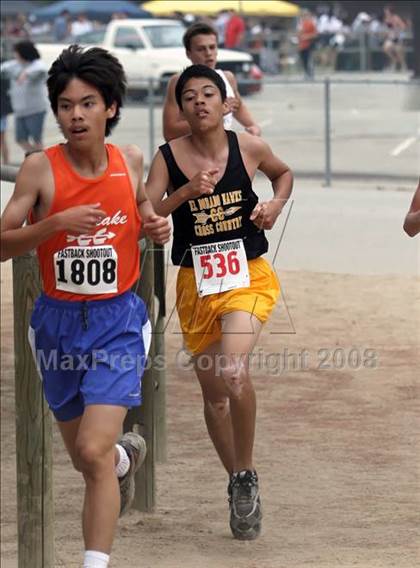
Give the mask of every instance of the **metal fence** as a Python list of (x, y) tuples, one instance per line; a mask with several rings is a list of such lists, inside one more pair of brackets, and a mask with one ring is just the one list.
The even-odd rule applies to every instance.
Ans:
[[(325, 185), (330, 186), (333, 178), (415, 181), (419, 175), (420, 153), (419, 149), (420, 125), (420, 81), (397, 79), (362, 78), (350, 79), (331, 76), (310, 81), (299, 79), (281, 80), (277, 79), (266, 80), (262, 92), (243, 98), (256, 120), (262, 127), (264, 138), (278, 155), (288, 163), (296, 173), (303, 176), (323, 179)], [(161, 121), (162, 100), (155, 92), (150, 82), (148, 99), (142, 103), (134, 101), (132, 105), (148, 122), (147, 138), (144, 142), (143, 149), (147, 148), (150, 161), (158, 145), (163, 142)], [(236, 122), (235, 129), (240, 130), (240, 125)]]
[[(321, 35), (315, 43), (312, 54), (316, 68), (320, 71), (327, 69), (332, 72), (337, 71), (383, 71), (389, 64), (389, 60), (383, 48), (386, 32), (374, 33), (364, 29), (340, 32), (323, 42)], [(251, 53), (256, 61), (266, 73), (296, 73), (300, 67), (297, 36), (294, 31), (288, 30), (271, 33), (265, 41), (261, 43), (259, 49), (255, 50), (252, 40), (248, 41), (247, 51)], [(411, 70), (414, 66), (413, 35), (408, 31), (403, 37), (402, 44), (407, 65)]]
[[(290, 165), (296, 175), (321, 180), (328, 186), (336, 179), (387, 180), (397, 185), (402, 181), (414, 186), (418, 180), (420, 159), (420, 82), (381, 74), (352, 78), (338, 74), (309, 81), (294, 78), (266, 77), (261, 91), (243, 99), (262, 128), (263, 136), (277, 155)], [(121, 122), (112, 134), (111, 141), (117, 144), (136, 144), (144, 151), (146, 168), (162, 141), (162, 95), (156, 94), (150, 82), (148, 98), (141, 100), (134, 98), (128, 100), (122, 111)], [(43, 144), (49, 146), (63, 140), (53, 115), (48, 113)], [(11, 121), (7, 133), (11, 147), (12, 161), (16, 162), (24, 156), (13, 140)], [(241, 126), (235, 122), (234, 128), (241, 131)]]

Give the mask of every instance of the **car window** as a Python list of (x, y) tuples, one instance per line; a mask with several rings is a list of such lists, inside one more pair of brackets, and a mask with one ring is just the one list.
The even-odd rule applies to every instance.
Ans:
[(103, 43), (104, 38), (105, 34), (105, 29), (96, 30), (82, 34), (77, 36), (77, 43), (88, 45), (95, 45)]
[(156, 48), (175, 47), (183, 47), (183, 34), (185, 33), (185, 29), (183, 25), (173, 25), (151, 26), (145, 26), (143, 28), (150, 41), (152, 46)]
[(121, 27), (117, 29), (114, 43), (115, 47), (122, 47), (140, 49), (144, 48), (144, 44), (136, 29), (132, 27)]

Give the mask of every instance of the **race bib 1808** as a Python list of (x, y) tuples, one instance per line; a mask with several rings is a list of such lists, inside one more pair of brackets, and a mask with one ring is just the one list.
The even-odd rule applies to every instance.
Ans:
[(107, 294), (118, 292), (118, 257), (114, 248), (110, 245), (103, 246), (81, 247), (68, 247), (59, 251), (54, 254), (54, 260), (56, 289), (78, 294)]
[(234, 289), (248, 287), (250, 283), (249, 278), (248, 263), (242, 238), (233, 240), (195, 246), (191, 247), (196, 282), (198, 294), (201, 297)]

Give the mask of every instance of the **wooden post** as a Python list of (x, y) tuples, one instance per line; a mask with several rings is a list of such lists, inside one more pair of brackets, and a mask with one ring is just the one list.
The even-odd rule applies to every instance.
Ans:
[(155, 401), (156, 418), (155, 422), (156, 428), (156, 460), (160, 463), (166, 462), (167, 458), (166, 414), (166, 372), (165, 349), (165, 338), (164, 334), (166, 310), (165, 293), (165, 251), (163, 246), (154, 244), (154, 274), (155, 294), (158, 300), (158, 307), (156, 323), (154, 332), (156, 364), (155, 373), (156, 388)]
[(14, 339), (15, 357), (16, 440), (17, 480), (18, 568), (54, 568), (53, 511), (52, 472), (52, 422), (49, 410), (44, 400), (41, 381), (36, 369), (31, 349), (27, 337), (34, 301), (41, 291), (37, 259), (28, 253), (13, 260)]
[[(147, 446), (147, 454), (145, 462), (136, 475), (136, 489), (133, 507), (141, 511), (149, 512), (153, 511), (155, 504), (155, 385), (154, 373), (150, 363), (153, 359), (155, 346), (154, 333), (152, 333), (152, 340), (149, 355), (149, 364), (143, 376), (142, 383), (142, 405), (129, 411), (124, 422), (124, 431), (136, 431), (145, 438)], [(146, 304), (153, 331), (155, 326), (154, 291), (154, 278), (153, 243), (148, 239), (143, 239), (141, 243), (141, 275), (135, 290)]]

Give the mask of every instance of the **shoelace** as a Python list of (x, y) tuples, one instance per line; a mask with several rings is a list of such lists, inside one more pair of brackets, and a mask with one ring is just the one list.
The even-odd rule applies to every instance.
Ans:
[(234, 478), (232, 479), (231, 484), (231, 491), (234, 488), (238, 488), (239, 492), (239, 498), (243, 497), (247, 498), (251, 495), (253, 487), (257, 484), (258, 478), (254, 472), (247, 471), (244, 475), (236, 474)]

